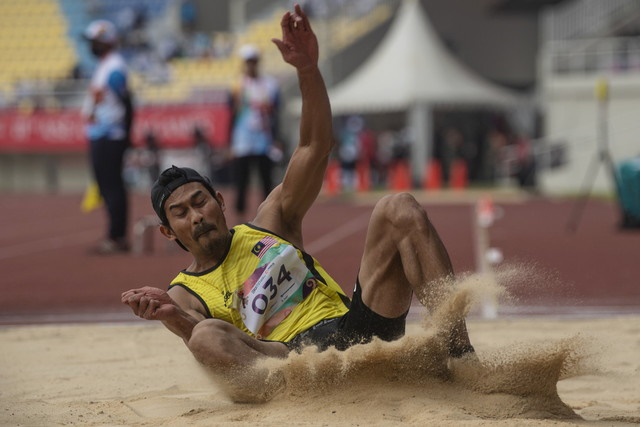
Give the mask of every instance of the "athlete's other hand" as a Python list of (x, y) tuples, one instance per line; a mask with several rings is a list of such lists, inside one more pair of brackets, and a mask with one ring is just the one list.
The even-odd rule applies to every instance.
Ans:
[(121, 302), (130, 306), (135, 315), (148, 320), (166, 320), (172, 318), (179, 310), (177, 305), (167, 292), (161, 289), (146, 286), (141, 288), (129, 290), (121, 294)]

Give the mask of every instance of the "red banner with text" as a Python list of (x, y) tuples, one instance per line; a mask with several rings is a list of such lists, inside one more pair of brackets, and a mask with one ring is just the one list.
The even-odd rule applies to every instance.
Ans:
[[(161, 148), (185, 148), (194, 146), (194, 129), (198, 126), (213, 146), (223, 146), (227, 144), (230, 114), (228, 106), (223, 104), (204, 104), (198, 105), (149, 106), (137, 108), (135, 116), (133, 142), (135, 146), (142, 146), (147, 132), (153, 132)], [(78, 110), (53, 112), (38, 111), (27, 114), (13, 111), (0, 111), (0, 152), (75, 152), (85, 150), (87, 145), (85, 134), (85, 123)]]

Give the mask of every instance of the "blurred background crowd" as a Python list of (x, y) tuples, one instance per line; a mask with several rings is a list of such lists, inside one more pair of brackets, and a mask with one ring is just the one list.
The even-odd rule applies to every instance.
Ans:
[[(598, 167), (606, 152), (618, 172), (624, 162), (639, 161), (639, 2), (635, 0), (489, 0), (478, 1), (360, 0), (300, 0), (316, 28), (321, 46), (321, 63), (335, 109), (336, 149), (328, 175), (338, 170), (338, 179), (328, 183), (333, 191), (366, 191), (374, 189), (449, 188), (516, 186), (538, 194), (573, 194), (587, 189), (609, 194), (621, 191), (609, 168)], [(234, 112), (229, 99), (242, 71), (241, 46), (252, 45), (260, 52), (260, 68), (278, 82), (281, 97), (274, 174), (281, 173), (296, 140), (298, 94), (292, 70), (282, 61), (269, 39), (279, 36), (279, 19), (293, 1), (221, 0), (1, 0), (0, 9), (0, 189), (7, 191), (79, 191), (87, 185), (86, 148), (78, 113), (96, 62), (80, 35), (91, 21), (102, 18), (113, 22), (119, 31), (121, 52), (130, 70), (130, 86), (135, 98), (136, 118), (124, 173), (129, 187), (146, 190), (161, 168), (176, 162), (195, 167), (223, 186), (232, 183), (230, 146)], [(380, 93), (384, 99), (387, 85), (399, 94), (406, 79), (412, 93), (422, 94), (423, 87), (439, 87), (454, 94), (457, 87), (479, 89), (478, 99), (423, 95), (397, 102), (391, 98), (369, 103), (369, 94)], [(395, 63), (391, 50), (399, 54), (400, 24), (404, 10), (418, 5), (418, 18), (401, 22), (409, 28), (406, 37), (415, 43), (408, 63)], [(411, 75), (417, 55), (443, 74), (435, 77), (416, 64), (416, 77)], [(379, 84), (368, 82), (363, 69), (380, 69)], [(345, 88), (349, 86), (363, 89), (363, 95)]]

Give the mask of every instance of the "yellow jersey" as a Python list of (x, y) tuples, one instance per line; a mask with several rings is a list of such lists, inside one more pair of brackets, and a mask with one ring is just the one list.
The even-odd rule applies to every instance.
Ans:
[(220, 319), (229, 322), (250, 335), (260, 339), (287, 342), (322, 320), (339, 317), (347, 312), (349, 301), (340, 287), (313, 257), (297, 248), (286, 240), (268, 231), (249, 224), (244, 224), (233, 227), (230, 248), (220, 263), (207, 271), (196, 273), (181, 271), (168, 287), (181, 286), (199, 299), (207, 312), (208, 317)]

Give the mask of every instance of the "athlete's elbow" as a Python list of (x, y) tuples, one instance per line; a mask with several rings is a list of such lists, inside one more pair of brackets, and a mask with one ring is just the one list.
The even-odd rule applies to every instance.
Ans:
[(334, 149), (336, 145), (335, 140), (333, 137), (330, 136), (319, 141), (318, 146), (323, 147), (323, 150), (321, 154), (325, 157), (329, 157)]

